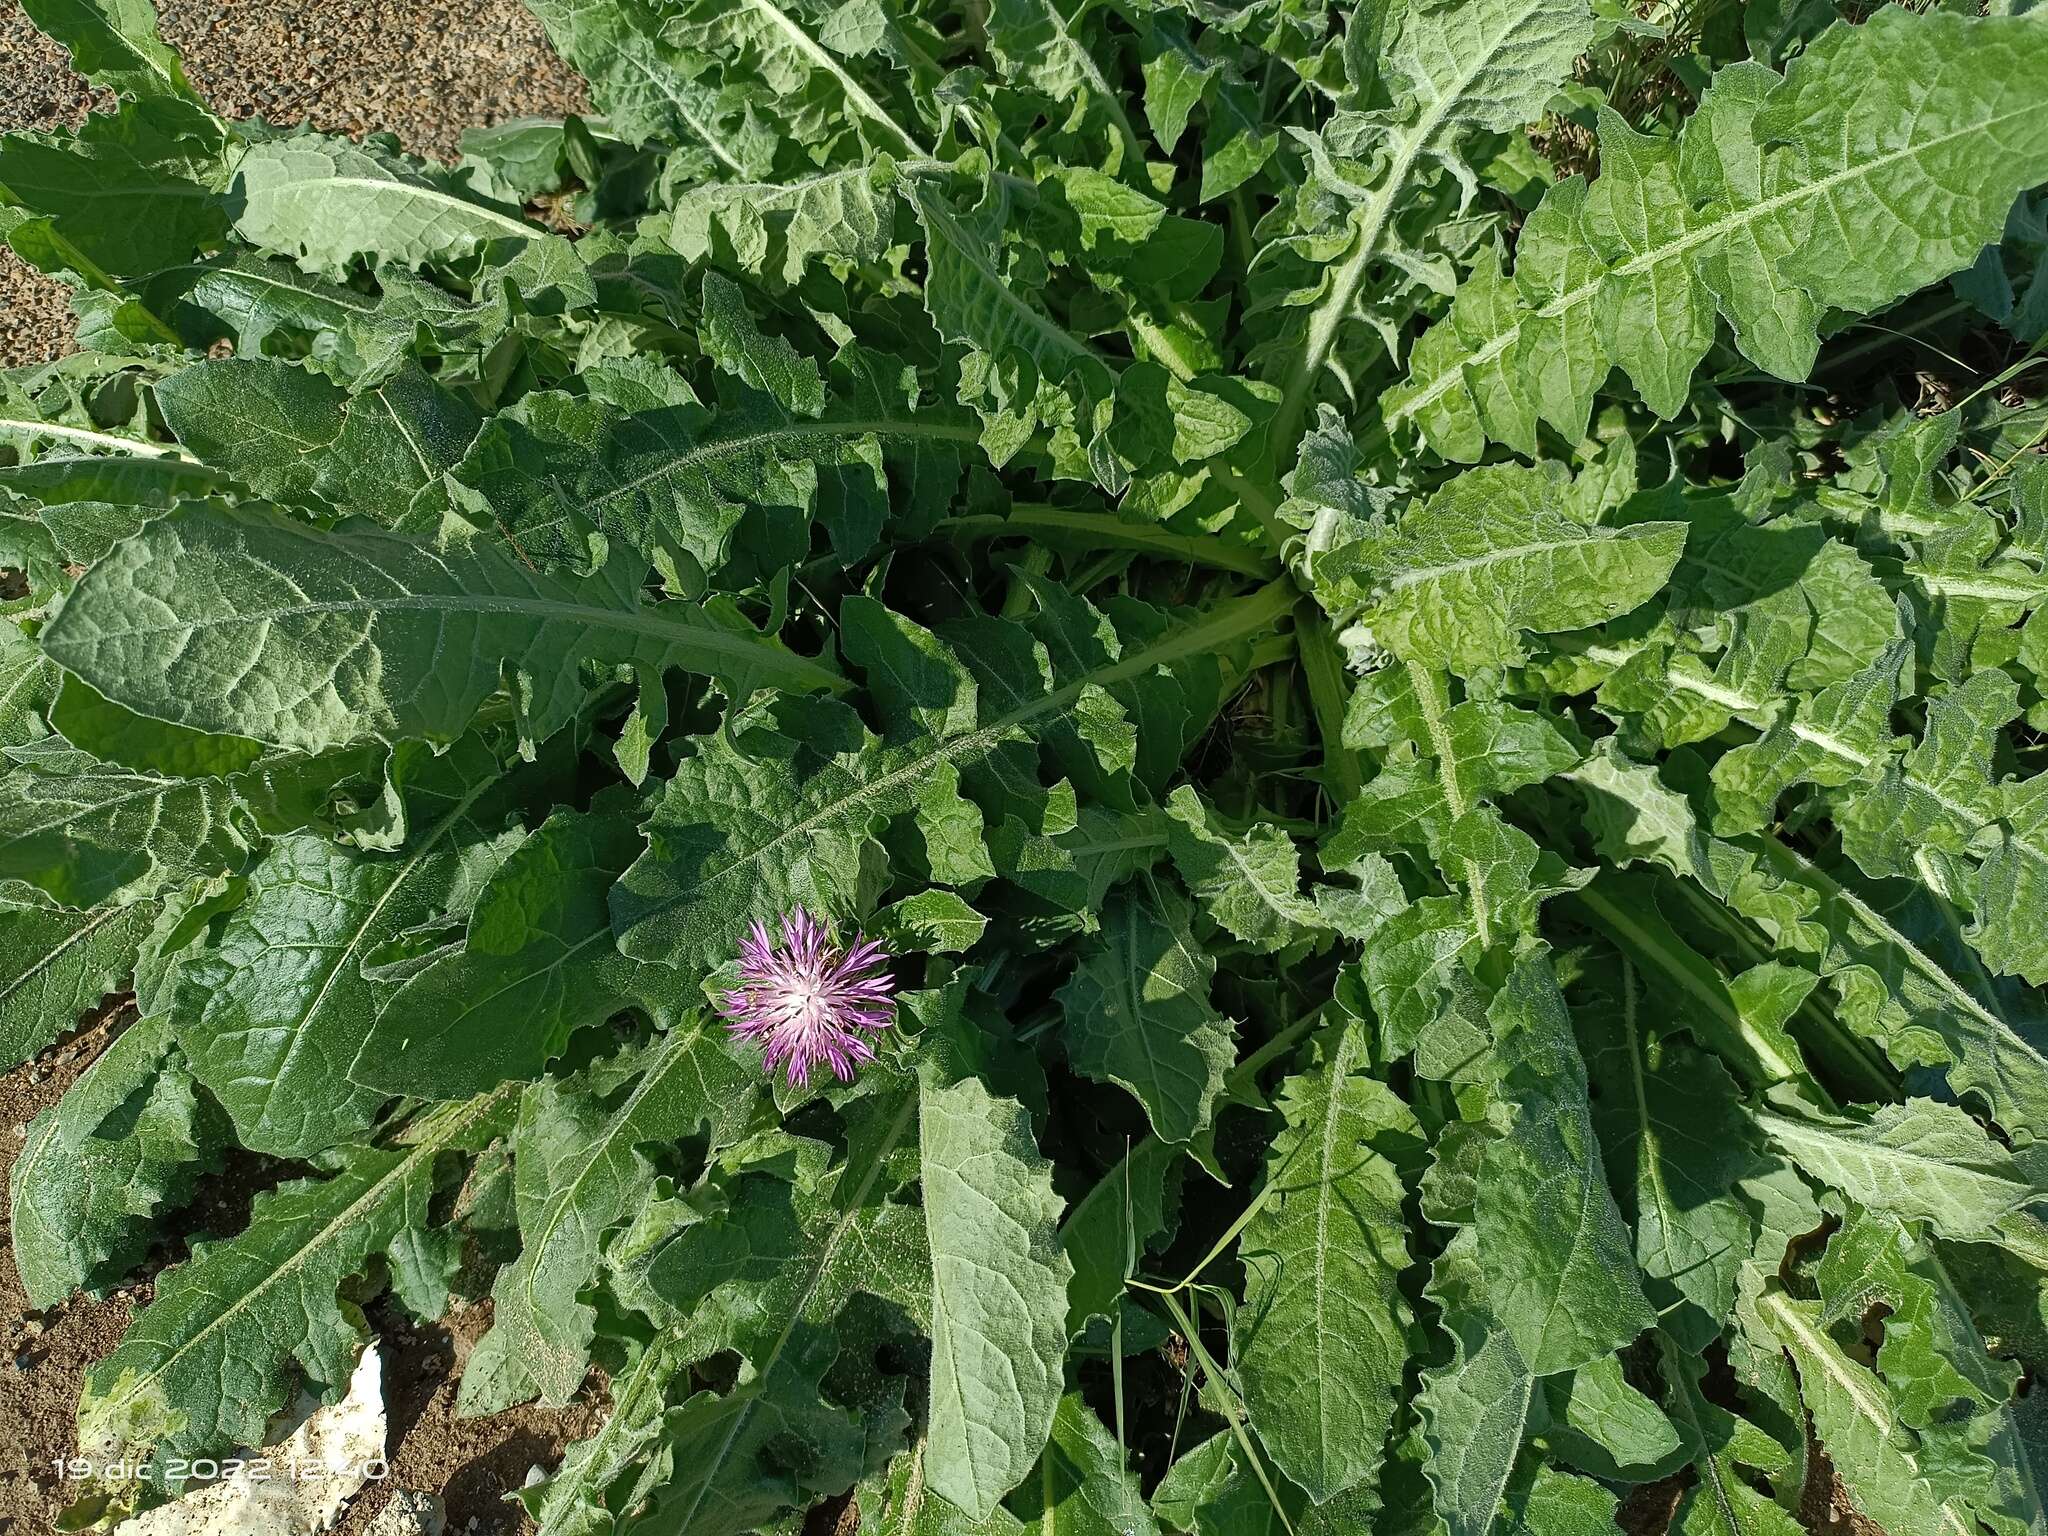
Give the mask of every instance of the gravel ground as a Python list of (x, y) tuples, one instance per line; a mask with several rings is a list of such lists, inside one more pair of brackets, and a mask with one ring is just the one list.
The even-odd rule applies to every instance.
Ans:
[[(462, 129), (523, 116), (556, 116), (586, 109), (582, 82), (554, 56), (537, 21), (515, 0), (481, 0), (466, 6), (394, 0), (159, 0), (162, 34), (182, 54), (189, 77), (218, 110), (233, 117), (259, 115), (284, 125), (307, 119), (320, 129), (357, 135), (376, 129), (392, 131), (413, 152), (453, 160)], [(91, 106), (93, 93), (70, 71), (63, 50), (35, 32), (14, 0), (0, 0), (0, 131), (74, 126)], [(63, 287), (27, 269), (0, 245), (0, 367), (42, 361), (68, 350), (71, 328)]]

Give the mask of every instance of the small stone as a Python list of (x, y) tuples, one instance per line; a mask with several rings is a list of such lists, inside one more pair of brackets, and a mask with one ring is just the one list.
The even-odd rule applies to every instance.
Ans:
[(400, 1490), (395, 1492), (366, 1528), (363, 1536), (441, 1536), (446, 1521), (441, 1499), (431, 1494)]

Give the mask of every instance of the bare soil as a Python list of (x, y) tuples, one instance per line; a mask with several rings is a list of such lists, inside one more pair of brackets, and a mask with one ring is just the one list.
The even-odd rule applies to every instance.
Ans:
[(345, 1536), (361, 1536), (394, 1490), (434, 1492), (445, 1502), (449, 1535), (530, 1532), (533, 1522), (506, 1496), (524, 1484), (531, 1468), (554, 1469), (567, 1445), (595, 1433), (603, 1420), (602, 1400), (590, 1401), (591, 1387), (570, 1407), (557, 1411), (529, 1405), (479, 1420), (456, 1419), (453, 1408), (462, 1366), (491, 1321), (489, 1301), (461, 1304), (441, 1324), (415, 1325), (387, 1301), (368, 1314), (385, 1353), (385, 1391), (389, 1430), (390, 1476), (359, 1493), (337, 1530)]
[(1798, 1512), (1800, 1523), (1815, 1536), (1888, 1536), (1883, 1527), (1858, 1511), (1825, 1449), (1815, 1437), (1809, 1423), (1807, 1450), (1807, 1474)]

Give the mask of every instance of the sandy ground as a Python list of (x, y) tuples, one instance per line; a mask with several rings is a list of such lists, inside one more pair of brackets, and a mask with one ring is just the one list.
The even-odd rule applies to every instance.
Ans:
[[(189, 77), (220, 111), (233, 117), (259, 115), (284, 125), (307, 119), (323, 130), (358, 134), (375, 129), (392, 130), (414, 152), (453, 160), (462, 129), (524, 116), (555, 116), (586, 109), (582, 83), (554, 56), (539, 25), (515, 0), (480, 0), (472, 6), (402, 0), (159, 0), (163, 36), (182, 52)], [(90, 107), (92, 94), (69, 69), (64, 51), (35, 32), (14, 0), (0, 0), (0, 130), (49, 130), (75, 124)], [(62, 287), (27, 269), (0, 245), (0, 367), (43, 361), (67, 350), (71, 327)]]

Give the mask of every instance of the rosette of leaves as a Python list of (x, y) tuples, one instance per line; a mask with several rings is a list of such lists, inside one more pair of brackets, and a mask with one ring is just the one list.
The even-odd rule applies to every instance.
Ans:
[[(1823, 1494), (1899, 1536), (2040, 1529), (2048, 1153), (2048, 474), (2041, 468), (2040, 185), (2048, 180), (2048, 25), (2024, 6), (1626, 8), (1577, 0), (926, 5), (533, 0), (557, 49), (590, 77), (594, 116), (472, 133), (460, 165), (210, 112), (140, 6), (24, 0), (110, 104), (73, 134), (0, 136), (0, 235), (71, 289), (82, 351), (0, 377), (0, 1047), (25, 1063), (110, 995), (133, 995), (103, 1055), (26, 1133), (8, 1189), (16, 1268), (38, 1305), (158, 1269), (152, 1301), (84, 1384), (80, 1448), (136, 1466), (250, 1446), (301, 1389), (336, 1396), (369, 1326), (492, 1298), (458, 1401), (475, 1415), (610, 1388), (604, 1424), (518, 1495), (548, 1536), (732, 1536), (828, 1519), (871, 1533), (1637, 1530), (1788, 1533)], [(798, 908), (888, 948), (898, 1004), (878, 1060), (849, 1082), (772, 1080), (716, 1017), (746, 931)], [(240, 1231), (197, 1234), (194, 1189), (231, 1155), (261, 1186)], [(150, 1480), (94, 1487), (73, 1524), (153, 1505), (177, 1490)]]

